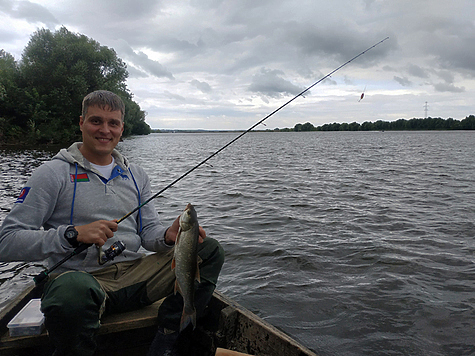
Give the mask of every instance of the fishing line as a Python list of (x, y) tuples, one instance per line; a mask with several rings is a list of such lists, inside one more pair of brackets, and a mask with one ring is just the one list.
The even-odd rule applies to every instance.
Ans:
[[(141, 204), (118, 220), (117, 223), (119, 223), (128, 217), (155, 198), (184, 178), (215, 156), (249, 132), (289, 104), (299, 97), (301, 96), (315, 86), (348, 64), (388, 39), (389, 37), (386, 38), (373, 45), (338, 67), (307, 88), (279, 107), (232, 140), (192, 168), (179, 177)], [(42, 271), (41, 273), (34, 277), (35, 283), (38, 285), (45, 281), (51, 272), (68, 260), (78, 254), (87, 249), (92, 244), (82, 244), (67, 256), (46, 271)], [(125, 245), (123, 247), (125, 250)]]
[(292, 102), (296, 99), (304, 94), (318, 84), (336, 72), (356, 59), (388, 39), (390, 38), (387, 37), (373, 45), (352, 58), (335, 69), (305, 89), (288, 101), (276, 109), (242, 133), (225, 145), (179, 177), (141, 204), (118, 220), (118, 224), (154, 199), (198, 168), (225, 149), (249, 132)]

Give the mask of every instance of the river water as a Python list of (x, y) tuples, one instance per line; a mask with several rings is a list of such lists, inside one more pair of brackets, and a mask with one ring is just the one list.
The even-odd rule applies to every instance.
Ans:
[[(195, 205), (201, 224), (209, 235), (219, 240), (226, 250), (226, 260), (219, 282), (218, 289), (321, 355), (475, 355), (475, 132), (361, 132), (249, 133), (153, 201), (164, 223), (169, 225), (189, 201)], [(235, 133), (211, 133), (189, 134), (175, 133), (132, 137), (119, 144), (120, 151), (147, 171), (155, 193), (235, 137)], [(0, 207), (9, 208), (33, 169), (56, 153), (38, 150), (4, 151), (0, 152)], [(0, 263), (0, 307), (22, 289), (41, 268), (41, 264), (20, 263)], [(0, 210), (0, 221), (7, 212)]]

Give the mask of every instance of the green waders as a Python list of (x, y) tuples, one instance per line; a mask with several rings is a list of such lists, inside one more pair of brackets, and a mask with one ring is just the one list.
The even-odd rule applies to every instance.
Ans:
[[(173, 248), (165, 254), (153, 254), (134, 261), (121, 262), (91, 273), (72, 271), (63, 273), (46, 284), (42, 300), (42, 310), (45, 315), (45, 322), (50, 338), (56, 348), (54, 356), (71, 355), (94, 355), (96, 348), (96, 336), (100, 326), (100, 318), (104, 314), (138, 309), (166, 297), (158, 313), (159, 325), (169, 329), (178, 330), (184, 302), (179, 294), (174, 295), (175, 273), (170, 269), (173, 256)], [(200, 272), (201, 282), (195, 291), (195, 301), (198, 317), (202, 314), (214, 291), (221, 268), (224, 262), (224, 252), (218, 241), (207, 237), (199, 247)]]

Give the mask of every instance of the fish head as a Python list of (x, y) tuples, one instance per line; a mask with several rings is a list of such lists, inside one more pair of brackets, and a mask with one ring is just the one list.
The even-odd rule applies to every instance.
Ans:
[(183, 212), (180, 216), (179, 222), (180, 226), (180, 228), (184, 231), (191, 229), (194, 225), (198, 223), (196, 210), (194, 208), (192, 204), (188, 203), (188, 204)]

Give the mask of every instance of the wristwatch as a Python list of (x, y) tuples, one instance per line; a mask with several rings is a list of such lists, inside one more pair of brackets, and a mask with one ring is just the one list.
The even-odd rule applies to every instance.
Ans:
[(72, 247), (77, 247), (79, 246), (79, 242), (77, 241), (78, 233), (74, 226), (69, 226), (65, 231), (64, 236), (69, 243)]

